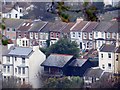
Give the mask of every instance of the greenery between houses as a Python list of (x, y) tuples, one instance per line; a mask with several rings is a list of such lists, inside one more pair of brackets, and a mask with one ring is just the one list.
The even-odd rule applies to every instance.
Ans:
[(63, 39), (58, 40), (58, 42), (57, 42), (54, 44), (53, 44), (47, 48), (46, 49), (44, 48), (40, 48), (40, 50), (48, 56), (52, 53), (61, 54), (65, 54), (74, 55), (74, 57), (79, 57), (79, 51), (78, 44), (74, 41), (70, 41), (70, 40), (66, 38), (61, 38)]
[(44, 84), (43, 88), (82, 88), (83, 86), (83, 79), (79, 77), (63, 77), (61, 78), (49, 78), (49, 79), (45, 81), (45, 86)]

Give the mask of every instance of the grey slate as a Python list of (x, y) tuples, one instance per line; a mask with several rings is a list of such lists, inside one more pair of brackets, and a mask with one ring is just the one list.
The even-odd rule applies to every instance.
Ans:
[(8, 55), (12, 55), (21, 56), (30, 56), (28, 55), (32, 52), (32, 48), (22, 47), (16, 47), (8, 53)]
[(103, 72), (103, 70), (99, 68), (93, 68), (95, 69), (91, 68), (87, 70), (84, 75), (85, 77), (89, 77), (100, 78)]
[(93, 30), (95, 31), (101, 31), (105, 32), (112, 26), (112, 22), (102, 21), (100, 22), (99, 22), (98, 26)]
[(43, 66), (56, 67), (63, 68), (61, 67), (65, 67), (64, 66), (73, 56), (74, 55), (70, 55), (56, 54), (52, 54), (40, 65)]
[(5, 23), (6, 27), (13, 28), (17, 28), (26, 20), (20, 19), (5, 19)]
[(103, 44), (100, 48), (100, 52), (114, 52), (115, 51), (115, 47), (117, 46), (110, 44)]
[(47, 23), (48, 22), (41, 21), (37, 21), (35, 22), (34, 22), (32, 27), (31, 27), (29, 31), (32, 32), (37, 32), (41, 30)]
[(88, 59), (75, 59), (68, 65), (70, 66), (77, 67), (81, 67), (87, 60)]

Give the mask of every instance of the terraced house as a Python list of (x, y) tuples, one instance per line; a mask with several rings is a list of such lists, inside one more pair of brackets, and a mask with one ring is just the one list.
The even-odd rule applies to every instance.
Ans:
[(5, 31), (4, 29), (4, 34), (7, 38), (12, 40), (14, 44), (17, 44), (16, 39), (18, 38), (16, 36), (17, 30), (20, 26), (21, 25), (23, 24), (25, 20), (21, 19), (5, 19), (5, 22), (4, 20), (6, 27)]

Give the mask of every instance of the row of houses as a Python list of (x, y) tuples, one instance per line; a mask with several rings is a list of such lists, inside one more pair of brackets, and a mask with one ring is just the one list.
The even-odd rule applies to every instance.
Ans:
[[(103, 22), (98, 22), (84, 21), (78, 18), (76, 22), (65, 23), (58, 20), (54, 22), (50, 22), (37, 20), (31, 21), (33, 20), (15, 19), (5, 19), (4, 22), (6, 26), (6, 29), (4, 30), (4, 34), (7, 38), (12, 40), (15, 45), (10, 48), (8, 46), (8, 50), (3, 54), (2, 66), (3, 64), (3, 75), (4, 79), (8, 78), (9, 80), (10, 76), (14, 76), (18, 77), (18, 81), (22, 83), (26, 82), (30, 84), (35, 88), (41, 87), (40, 84), (39, 76), (38, 72), (44, 76), (52, 77), (73, 76), (77, 76), (84, 77), (85, 83), (86, 81), (86, 85), (89, 85), (94, 82), (98, 80), (104, 75), (109, 74), (107, 75), (111, 75), (110, 73), (114, 74), (115, 75), (119, 75), (120, 47), (120, 37), (119, 26), (119, 22), (115, 21)], [(39, 49), (39, 47), (47, 47), (47, 41), (49, 41), (51, 45), (55, 43), (61, 38), (64, 38), (62, 37), (67, 37), (71, 39), (71, 41), (75, 41), (78, 43), (79, 47), (81, 50), (86, 49), (84, 50), (88, 49), (90, 51), (88, 53), (84, 55), (80, 58), (76, 58), (75, 59), (73, 55), (57, 54), (52, 54), (46, 58), (46, 57)]]
[(19, 19), (21, 20), (13, 19), (6, 19), (5, 22), (6, 26), (6, 30), (4, 30), (4, 34), (7, 38), (12, 40), (14, 44), (18, 45), (19, 46), (27, 47), (32, 46), (36, 44), (40, 46), (41, 47), (46, 47), (47, 45), (47, 41), (50, 41), (50, 45), (54, 44), (56, 42), (61, 38), (66, 36), (67, 37), (71, 39), (71, 41), (76, 41), (79, 46), (80, 49), (90, 49), (94, 48), (95, 49), (99, 49), (103, 44), (108, 43), (116, 45), (116, 41), (120, 42), (119, 24), (117, 21), (111, 21), (107, 22), (103, 21), (99, 22), (83, 21), (82, 19), (77, 19), (77, 21), (75, 22), (65, 23), (58, 20), (54, 21), (56, 22), (50, 22), (37, 20), (31, 21), (33, 20), (27, 20)]
[(3, 68), (2, 71), (3, 79), (8, 79), (12, 76), (14, 76), (18, 78), (18, 82), (22, 84), (23, 83), (31, 84), (33, 87), (34, 88), (38, 88), (42, 87), (42, 82), (40, 78), (41, 76), (48, 77), (57, 77), (57, 78), (65, 76), (79, 76), (83, 78), (85, 83), (85, 87), (90, 87), (91, 84), (94, 83), (102, 78), (110, 78), (114, 75), (115, 76), (119, 76), (120, 72), (119, 68), (120, 58), (120, 46), (116, 47), (115, 45), (109, 44), (103, 44), (98, 52), (98, 53), (94, 50), (90, 51), (88, 55), (87, 55), (82, 58), (76, 58), (72, 55), (62, 54), (52, 54), (47, 57), (39, 50), (39, 46), (28, 47), (24, 47), (16, 46), (12, 45), (8, 46), (8, 50), (6, 50), (2, 56), (3, 56), (2, 64)]

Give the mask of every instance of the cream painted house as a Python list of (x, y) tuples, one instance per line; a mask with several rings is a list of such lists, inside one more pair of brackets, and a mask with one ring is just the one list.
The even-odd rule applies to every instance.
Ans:
[(40, 88), (40, 80), (38, 76), (39, 74), (39, 72), (41, 72), (43, 68), (40, 66), (41, 64), (46, 58), (45, 54), (44, 54), (39, 50), (39, 46), (33, 46), (32, 48), (24, 47), (16, 47), (12, 46), (8, 51), (7, 53), (3, 55), (3, 63), (2, 61), (3, 69), (3, 75), (4, 79), (9, 78), (12, 76), (14, 76), (18, 78), (18, 82), (22, 83), (24, 82), (28, 84), (30, 84), (34, 87), (32, 88)]
[(120, 62), (120, 46), (119, 42), (116, 42), (116, 46), (111, 44), (106, 44), (102, 45), (99, 51), (99, 66), (101, 69), (106, 71), (107, 72), (111, 72), (115, 74), (120, 74), (120, 64), (119, 66)]

